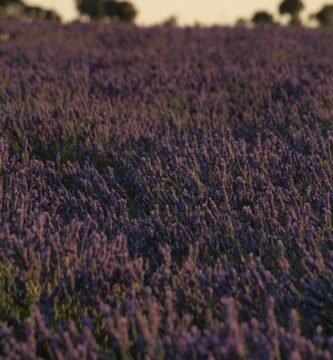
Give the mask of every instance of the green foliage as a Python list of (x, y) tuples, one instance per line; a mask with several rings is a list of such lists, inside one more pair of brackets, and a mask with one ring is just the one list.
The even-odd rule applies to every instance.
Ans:
[(301, 11), (304, 9), (304, 5), (302, 1), (303, 0), (283, 0), (279, 7), (279, 13), (282, 15), (289, 14), (291, 17), (290, 24), (293, 25), (299, 25), (301, 24), (300, 15)]
[(273, 24), (274, 22), (274, 18), (271, 14), (266, 11), (259, 11), (255, 13), (252, 19), (252, 22), (257, 25), (264, 24)]
[(22, 4), (22, 0), (0, 0), (0, 7), (5, 7), (11, 5), (13, 5)]
[(313, 15), (312, 14), (312, 18), (316, 19), (322, 27), (333, 26), (333, 5), (325, 5), (319, 12)]
[(12, 272), (4, 263), (0, 263), (0, 321), (9, 321), (13, 318), (18, 318), (16, 319), (22, 320), (26, 319), (31, 313), (32, 307), (34, 303), (34, 299), (39, 296), (39, 286), (31, 281), (27, 281), (26, 286), (22, 287), (17, 286), (17, 280), (14, 276)]
[(116, 18), (122, 21), (128, 22), (132, 22), (135, 18), (137, 14), (137, 10), (135, 8), (132, 4), (126, 1), (114, 1), (110, 0), (112, 1), (105, 1), (104, 6), (105, 15), (108, 17), (112, 18)]
[(21, 0), (0, 0), (0, 7), (1, 15), (7, 17), (18, 19), (45, 20), (55, 22), (61, 22), (61, 18), (55, 11), (51, 10), (44, 9), (40, 7), (36, 6), (31, 6), (27, 5)]
[(78, 11), (82, 14), (87, 15), (92, 19), (99, 19), (103, 17), (104, 15), (104, 11), (103, 7), (104, 5), (104, 1), (102, 0), (77, 0), (77, 7)]
[(2, 319), (9, 314), (13, 316), (13, 312), (14, 304), (13, 298), (10, 293), (11, 288), (14, 282), (14, 278), (12, 274), (5, 264), (0, 264), (0, 319)]
[(125, 22), (130, 22), (134, 20), (137, 14), (137, 11), (134, 6), (130, 3), (126, 1), (102, 0), (77, 0), (77, 8), (81, 14), (87, 15), (92, 19), (97, 20), (106, 17), (113, 19), (118, 19)]
[(304, 5), (302, 1), (300, 0), (285, 0), (280, 4), (279, 11), (281, 15), (287, 14), (291, 14), (298, 13), (304, 9)]
[(46, 10), (40, 7), (36, 6), (29, 6), (25, 5), (23, 8), (23, 15), (29, 18), (34, 19), (51, 21), (56, 22), (61, 22), (61, 18), (60, 17), (55, 11), (51, 10)]

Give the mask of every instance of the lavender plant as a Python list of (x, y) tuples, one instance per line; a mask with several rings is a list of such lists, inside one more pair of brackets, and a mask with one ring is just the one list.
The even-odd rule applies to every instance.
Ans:
[(81, 24), (62, 25), (38, 23), (26, 24), (2, 22), (0, 31), (10, 35), (0, 46), (0, 356), (7, 359), (290, 359), (331, 359), (333, 355), (333, 231), (332, 223), (333, 149), (333, 31), (326, 29), (278, 28), (183, 28), (170, 27), (140, 28), (133, 25)]

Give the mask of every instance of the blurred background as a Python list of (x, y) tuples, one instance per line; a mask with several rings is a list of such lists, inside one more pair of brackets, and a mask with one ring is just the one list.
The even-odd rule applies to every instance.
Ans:
[[(132, 2), (138, 10), (137, 24), (147, 25), (159, 23), (172, 16), (176, 17), (181, 25), (190, 25), (195, 23), (210, 24), (225, 24), (232, 25), (240, 18), (247, 18), (253, 13), (258, 10), (266, 10), (277, 16), (278, 12), (278, 6), (280, 2), (276, 0), (209, 0), (202, 1), (197, 0), (132, 0)], [(28, 4), (51, 8), (57, 11), (66, 22), (72, 20), (78, 16), (75, 1), (67, 0), (26, 0)], [(329, 1), (317, 0), (304, 0), (305, 10), (305, 17), (324, 6)]]
[(126, 1), (110, 0), (0, 0), (0, 14), (7, 17), (36, 18), (57, 21), (61, 20), (67, 22), (78, 19), (84, 20), (105, 18), (135, 22), (140, 25), (153, 25), (165, 23), (172, 25), (191, 25), (195, 24), (208, 25), (242, 25), (265, 24), (284, 24), (314, 26), (318, 25), (329, 26), (333, 24), (333, 3), (328, 0), (236, 0), (229, 1), (225, 0), (130, 0)]

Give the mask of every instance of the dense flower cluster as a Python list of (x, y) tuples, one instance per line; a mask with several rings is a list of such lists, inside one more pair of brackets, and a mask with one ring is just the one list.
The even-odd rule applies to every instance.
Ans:
[(179, 29), (171, 27), (139, 28), (133, 26), (97, 24), (78, 24), (66, 25), (1, 23), (0, 31), (9, 35), (0, 45), (0, 358), (98, 359), (330, 359), (333, 354), (333, 228), (332, 224), (333, 174), (333, 31), (277, 28), (262, 29), (194, 28)]

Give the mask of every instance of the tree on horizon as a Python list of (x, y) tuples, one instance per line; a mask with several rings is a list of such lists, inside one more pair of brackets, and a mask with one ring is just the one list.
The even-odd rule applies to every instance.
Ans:
[(333, 4), (331, 5), (325, 5), (319, 12), (312, 15), (311, 16), (310, 18), (313, 19), (317, 20), (321, 27), (324, 27), (333, 26)]
[(100, 0), (76, 0), (77, 11), (78, 10), (80, 14), (87, 15), (92, 19), (99, 19), (103, 17), (104, 13), (103, 9), (104, 3), (104, 1)]
[(89, 16), (90, 19), (95, 20), (99, 20), (104, 18), (117, 19), (121, 21), (128, 22), (133, 22), (137, 14), (137, 10), (131, 3), (126, 1), (106, 0), (76, 0), (77, 8), (80, 14)]
[(2, 17), (23, 20), (45, 20), (55, 22), (61, 22), (61, 18), (58, 13), (53, 10), (45, 9), (41, 7), (37, 6), (32, 6), (28, 5), (22, 0), (0, 0), (0, 14)]
[(137, 10), (136, 9), (130, 2), (124, 1), (116, 1), (110, 0), (112, 1), (105, 1), (104, 7), (104, 11), (106, 16), (112, 19), (117, 19), (121, 21), (128, 22), (133, 22), (137, 14)]
[(273, 15), (266, 11), (257, 11), (253, 16), (251, 20), (255, 25), (270, 25), (274, 24), (274, 19)]
[(61, 22), (61, 18), (56, 11), (45, 9), (41, 7), (37, 6), (34, 6), (24, 5), (22, 10), (23, 16), (24, 16), (30, 19), (43, 20), (45, 20), (53, 22)]
[(166, 19), (164, 20), (162, 24), (166, 26), (178, 26), (179, 22), (177, 17), (176, 15), (172, 15), (170, 16)]
[(292, 25), (301, 25), (302, 23), (300, 16), (301, 11), (304, 9), (304, 5), (302, 1), (303, 0), (283, 0), (279, 7), (279, 12), (282, 16), (286, 14), (290, 15), (290, 20), (289, 24)]

